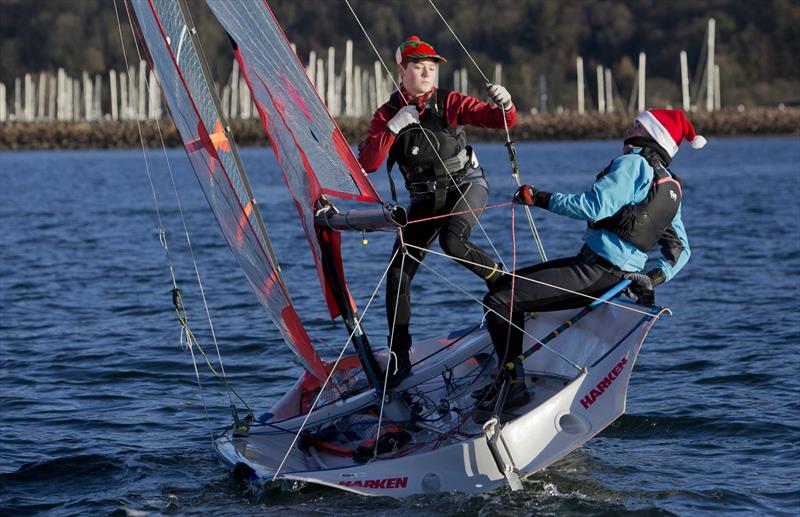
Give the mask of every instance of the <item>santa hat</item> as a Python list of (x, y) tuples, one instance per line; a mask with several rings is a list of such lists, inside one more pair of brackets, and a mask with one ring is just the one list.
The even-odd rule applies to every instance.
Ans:
[(673, 157), (677, 153), (680, 143), (684, 139), (690, 142), (692, 148), (697, 149), (702, 148), (707, 142), (703, 136), (696, 134), (694, 129), (682, 110), (659, 110), (655, 109), (642, 112), (635, 119), (659, 145)]
[(423, 41), (417, 36), (410, 36), (398, 47), (395, 56), (397, 64), (401, 64), (404, 58), (428, 59), (442, 63), (446, 62), (446, 59), (437, 54), (433, 46)]

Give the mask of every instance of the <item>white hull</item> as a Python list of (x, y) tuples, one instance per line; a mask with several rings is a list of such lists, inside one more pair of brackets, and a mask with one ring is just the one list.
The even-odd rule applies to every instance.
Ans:
[[(624, 412), (628, 382), (638, 353), (649, 330), (662, 311), (647, 316), (605, 304), (550, 342), (553, 349), (586, 369), (580, 371), (548, 350), (540, 350), (526, 359), (526, 382), (533, 397), (528, 404), (503, 417), (498, 445), (503, 464), (511, 467), (517, 476), (524, 477), (539, 471), (568, 454), (609, 425)], [(379, 455), (377, 459), (359, 465), (351, 458), (295, 447), (289, 455), (277, 478), (325, 485), (365, 495), (404, 497), (416, 494), (457, 491), (469, 493), (484, 492), (506, 484), (507, 480), (491, 451), (481, 425), (468, 418), (458, 426), (458, 413), (453, 412), (412, 434), (412, 439), (396, 452)], [(415, 365), (413, 373), (400, 387), (412, 393), (423, 385), (428, 398), (436, 401), (446, 397), (456, 410), (474, 403), (468, 393), (489, 381), (491, 367), (458, 384), (476, 370), (476, 361), (463, 362), (472, 356), (493, 351), (486, 331), (479, 328), (452, 346), (449, 339), (433, 339), (415, 345), (412, 360), (417, 361), (437, 350), (441, 352)], [(300, 389), (299, 381), (271, 411), (276, 415), (267, 422), (281, 427), (254, 427), (248, 436), (236, 437), (227, 434), (215, 440), (215, 447), (224, 460), (232, 466), (243, 464), (253, 480), (271, 481), (305, 414), (296, 415)], [(379, 403), (373, 392), (367, 392), (315, 410), (306, 426), (313, 426), (355, 410)], [(540, 314), (526, 323), (526, 331), (538, 338), (543, 337), (573, 315), (575, 310)], [(405, 419), (406, 405), (394, 399), (385, 405), (385, 414), (396, 421)], [(442, 373), (449, 368), (453, 371), (449, 390)], [(442, 434), (457, 427), (461, 433)]]

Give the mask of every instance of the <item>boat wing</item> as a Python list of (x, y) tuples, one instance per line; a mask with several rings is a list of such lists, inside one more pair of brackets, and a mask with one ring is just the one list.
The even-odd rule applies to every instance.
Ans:
[(193, 30), (187, 23), (182, 1), (168, 0), (132, 0), (133, 5), (143, 38), (173, 119), (182, 138), (187, 155), (197, 178), (227, 242), (259, 300), (291, 349), (298, 357), (305, 368), (320, 379), (326, 379), (327, 372), (292, 304), (266, 231), (227, 123), (222, 114), (204, 62), (198, 54)]
[(370, 182), (311, 82), (268, 5), (263, 0), (231, 0), (222, 2), (207, 0), (208, 5), (229, 35), (235, 47), (236, 56), (248, 85), (296, 206), (313, 255), (332, 318), (340, 315), (335, 296), (350, 298), (342, 281), (332, 281), (324, 265), (323, 248), (327, 249), (339, 271), (339, 279), (344, 279), (341, 263), (339, 233), (314, 227), (314, 216), (320, 205), (320, 196), (352, 200), (371, 206), (382, 203), (379, 195)]

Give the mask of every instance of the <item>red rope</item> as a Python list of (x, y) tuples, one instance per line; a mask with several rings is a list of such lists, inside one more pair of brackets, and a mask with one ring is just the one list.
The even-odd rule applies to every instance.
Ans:
[(486, 206), (482, 208), (478, 208), (445, 214), (426, 218), (413, 220), (408, 222), (407, 225), (428, 221), (442, 218), (466, 214), (471, 213), (481, 212), (487, 210), (501, 207), (513, 204), (513, 202), (506, 202), (500, 203), (494, 205)]
[(516, 270), (516, 246), (515, 223), (515, 207), (513, 203), (511, 205), (511, 229), (512, 251), (512, 264), (511, 273), (512, 271), (510, 298), (509, 305), (509, 325), (503, 361), (501, 365), (501, 372), (508, 358), (508, 351), (513, 322), (513, 313), (515, 292), (516, 274), (514, 273)]

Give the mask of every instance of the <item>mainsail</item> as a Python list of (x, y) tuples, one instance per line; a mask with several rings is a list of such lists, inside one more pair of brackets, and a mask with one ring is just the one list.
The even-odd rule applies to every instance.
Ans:
[[(335, 301), (345, 299), (352, 303), (346, 291), (341, 263), (339, 234), (314, 226), (314, 214), (320, 208), (318, 201), (321, 195), (359, 201), (373, 206), (381, 200), (315, 90), (266, 2), (261, 0), (233, 0), (224, 2), (206, 1), (235, 44), (237, 58), (249, 87), (298, 210), (302, 224), (309, 241), (331, 314), (335, 318), (341, 310)], [(332, 274), (331, 267), (338, 269), (338, 274)]]
[(226, 121), (220, 113), (219, 102), (212, 90), (204, 65), (198, 54), (193, 29), (188, 26), (181, 3), (174, 0), (132, 0), (136, 15), (163, 93), (182, 138), (190, 162), (228, 244), (255, 293), (287, 343), (307, 370), (320, 379), (326, 379), (327, 370), (315, 349), (292, 304), (240, 160)]

